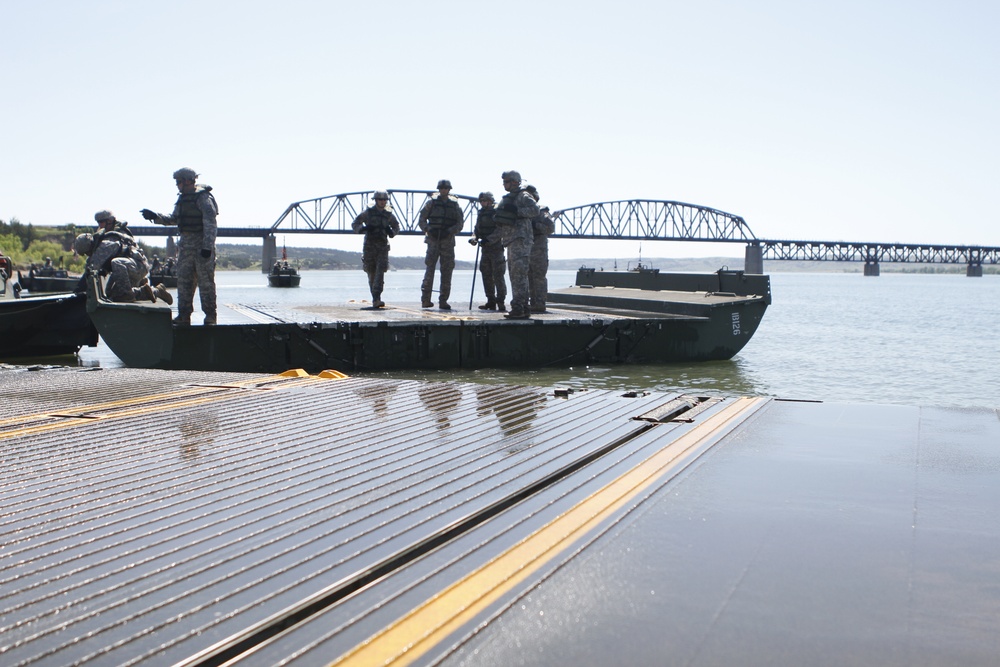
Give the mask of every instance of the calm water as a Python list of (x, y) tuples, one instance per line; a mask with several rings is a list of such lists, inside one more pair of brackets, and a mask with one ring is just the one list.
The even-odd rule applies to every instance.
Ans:
[[(738, 356), (726, 362), (648, 366), (602, 365), (531, 371), (484, 370), (378, 374), (390, 377), (569, 386), (576, 388), (683, 390), (691, 392), (777, 396), (792, 399), (947, 406), (1000, 407), (1000, 338), (996, 335), (1000, 318), (1000, 281), (999, 277), (968, 278), (958, 275), (919, 275), (887, 274), (871, 279), (858, 274), (818, 274), (772, 273), (773, 303), (756, 335)], [(336, 303), (368, 298), (366, 276), (360, 271), (313, 271), (304, 273), (302, 287), (295, 289), (267, 288), (266, 277), (258, 272), (221, 272), (217, 275), (219, 303), (272, 303), (299, 304)], [(387, 274), (384, 301), (417, 303), (421, 272), (397, 271)], [(122, 364), (103, 344), (80, 352), (81, 365), (116, 367)], [(472, 271), (456, 271), (451, 302), (456, 309), (469, 307)], [(574, 271), (550, 272), (550, 288), (572, 285)]]

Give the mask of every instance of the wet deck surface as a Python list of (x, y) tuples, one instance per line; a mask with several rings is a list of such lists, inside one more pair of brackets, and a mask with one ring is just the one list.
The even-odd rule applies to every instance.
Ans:
[(999, 655), (1000, 595), (1000, 421), (996, 411), (828, 404), (600, 391), (560, 392), (547, 388), (123, 369), (0, 369), (0, 661), (3, 665), (130, 664), (382, 664), (515, 664), (988, 665)]

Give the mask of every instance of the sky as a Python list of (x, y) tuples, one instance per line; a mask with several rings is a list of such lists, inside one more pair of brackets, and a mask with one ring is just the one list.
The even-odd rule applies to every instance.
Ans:
[[(157, 3), (126, 0), (4, 0), (0, 5), (0, 219), (41, 225), (90, 224), (100, 208), (139, 225), (141, 208), (169, 212), (176, 198), (172, 171), (190, 165), (215, 189), (222, 226), (270, 226), (291, 202), (339, 193), (379, 189), (433, 189), (439, 178), (451, 179), (456, 194), (503, 193), (500, 172), (517, 168), (552, 210), (621, 199), (673, 200), (741, 215), (760, 239), (1000, 245), (1000, 225), (993, 195), (1000, 180), (1000, 39), (1000, 2), (852, 0), (838, 2), (675, 0), (457, 2), (192, 0)], [(636, 256), (639, 242), (553, 240), (549, 244), (552, 258)], [(646, 257), (743, 256), (741, 244), (643, 242)], [(287, 242), (361, 251), (361, 236), (295, 236)], [(392, 254), (422, 255), (419, 238), (395, 239)], [(460, 242), (459, 259), (471, 259), (475, 249)]]

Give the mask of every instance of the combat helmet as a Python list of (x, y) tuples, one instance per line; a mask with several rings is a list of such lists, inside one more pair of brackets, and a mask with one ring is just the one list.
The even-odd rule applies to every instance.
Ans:
[(79, 255), (89, 255), (93, 247), (93, 235), (88, 233), (84, 233), (77, 236), (74, 241), (73, 246), (74, 251)]
[(114, 217), (113, 213), (108, 210), (102, 210), (95, 213), (94, 217), (96, 222), (100, 223), (110, 219)]
[(196, 180), (199, 174), (192, 169), (188, 167), (183, 167), (173, 172), (173, 178), (176, 180), (180, 179), (185, 180)]
[(437, 189), (446, 188), (451, 189), (452, 187), (450, 180), (446, 179), (440, 179), (437, 184)]
[(510, 170), (502, 173), (502, 179), (506, 181), (507, 179), (513, 180), (520, 183), (522, 179), (520, 173), (515, 170)]

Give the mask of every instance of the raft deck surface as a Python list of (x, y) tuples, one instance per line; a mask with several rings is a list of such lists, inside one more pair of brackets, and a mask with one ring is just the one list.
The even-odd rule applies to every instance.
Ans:
[(493, 664), (993, 665), (998, 651), (1000, 527), (993, 516), (1000, 500), (1000, 420), (996, 411), (811, 403), (600, 391), (565, 392), (529, 387), (121, 369), (14, 370), (0, 370), (0, 660), (4, 665), (129, 664), (313, 665), (398, 663)]

